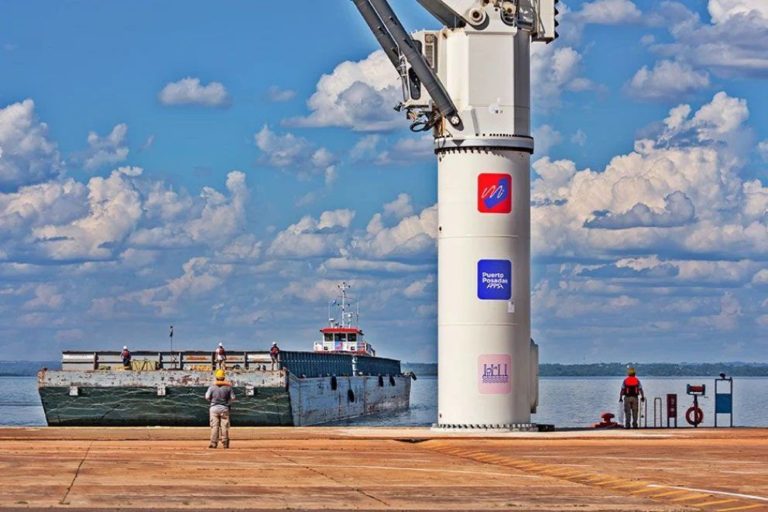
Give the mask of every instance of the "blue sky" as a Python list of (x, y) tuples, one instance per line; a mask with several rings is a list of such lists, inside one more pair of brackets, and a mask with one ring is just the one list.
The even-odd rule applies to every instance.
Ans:
[[(309, 349), (324, 321), (338, 281), (347, 280), (360, 303), (362, 326), (381, 354), (413, 361), (436, 360), (436, 170), (430, 140), (408, 132), (406, 122), (390, 109), (398, 100), (398, 81), (350, 1), (295, 1), (288, 10), (281, 2), (18, 1), (0, 3), (0, 345), (3, 359), (55, 359), (63, 348), (166, 348), (168, 324), (175, 326), (177, 348), (211, 348), (220, 340), (233, 349), (265, 348), (274, 338), (289, 349)], [(768, 353), (768, 191), (764, 178), (768, 162), (768, 5), (762, 0), (655, 1), (597, 0), (563, 2), (559, 39), (551, 45), (535, 44), (532, 61), (536, 153), (532, 160), (533, 332), (544, 362), (765, 360)], [(409, 30), (437, 27), (414, 0), (392, 1)]]

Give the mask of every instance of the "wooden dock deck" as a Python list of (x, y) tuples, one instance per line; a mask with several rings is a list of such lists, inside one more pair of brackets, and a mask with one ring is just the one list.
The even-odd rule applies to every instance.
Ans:
[(698, 510), (727, 512), (768, 510), (768, 429), (701, 429), (488, 434), (437, 433), (425, 428), (241, 428), (233, 429), (231, 449), (207, 449), (207, 428), (0, 428), (0, 510), (64, 508), (68, 510), (120, 509), (131, 510), (406, 510), (477, 511), (502, 510), (531, 511), (679, 511)]

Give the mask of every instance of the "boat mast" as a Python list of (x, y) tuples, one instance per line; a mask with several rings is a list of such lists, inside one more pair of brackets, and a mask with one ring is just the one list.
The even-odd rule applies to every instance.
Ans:
[(344, 281), (343, 281), (337, 286), (340, 290), (341, 294), (341, 327), (349, 327), (349, 319), (347, 316), (346, 290), (352, 287)]

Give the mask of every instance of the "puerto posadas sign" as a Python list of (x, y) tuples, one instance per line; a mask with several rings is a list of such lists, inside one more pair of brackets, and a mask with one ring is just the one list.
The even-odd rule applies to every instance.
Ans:
[(486, 300), (507, 300), (511, 299), (512, 293), (512, 262), (508, 260), (484, 259), (478, 261), (477, 268), (477, 295), (479, 299)]

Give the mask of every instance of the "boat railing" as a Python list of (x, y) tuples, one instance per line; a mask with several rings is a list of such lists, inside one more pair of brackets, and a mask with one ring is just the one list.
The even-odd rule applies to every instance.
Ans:
[[(279, 357), (279, 368), (285, 368), (294, 375), (308, 377), (355, 375), (397, 375), (401, 373), (400, 361), (358, 354), (287, 351), (281, 351)], [(131, 369), (137, 371), (169, 370), (212, 371), (216, 366), (215, 353), (207, 351), (133, 351), (131, 355)], [(67, 351), (62, 353), (62, 371), (104, 371), (124, 369), (120, 351)], [(271, 369), (271, 359), (268, 351), (227, 351), (226, 369), (238, 370)]]
[(310, 377), (354, 375), (397, 375), (401, 373), (400, 361), (392, 359), (373, 357), (361, 355), (336, 353), (280, 351), (280, 365), (296, 376)]
[[(131, 365), (132, 369), (145, 371), (158, 370), (212, 371), (215, 367), (215, 353), (210, 351), (134, 351), (131, 354)], [(114, 370), (123, 369), (123, 363), (121, 351), (64, 351), (62, 355), (62, 370), (69, 371)], [(268, 351), (227, 351), (226, 365), (227, 369), (246, 369), (261, 368), (270, 363), (270, 357)]]

